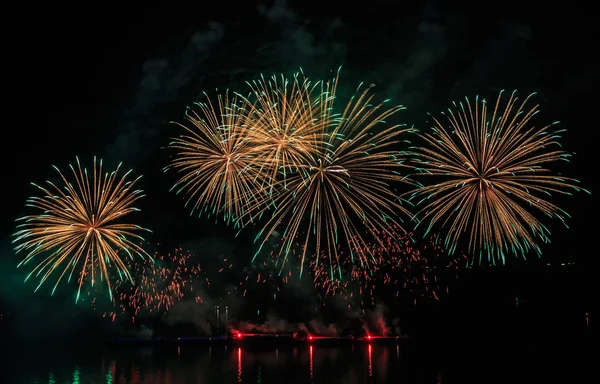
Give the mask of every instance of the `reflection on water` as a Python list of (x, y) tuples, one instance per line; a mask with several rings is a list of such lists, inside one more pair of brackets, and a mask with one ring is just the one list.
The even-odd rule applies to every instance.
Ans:
[(369, 370), (368, 368), (369, 373), (369, 377), (371, 377), (373, 376), (372, 365), (372, 346), (370, 343), (368, 346), (368, 362)]
[(313, 379), (313, 347), (311, 344), (309, 347), (309, 366), (310, 378)]
[(412, 368), (400, 359), (400, 346), (393, 345), (389, 346), (369, 344), (343, 347), (328, 347), (316, 345), (296, 346), (260, 349), (240, 346), (227, 350), (226, 346), (136, 347), (132, 346), (118, 347), (102, 352), (101, 356), (91, 357), (84, 354), (73, 354), (65, 357), (53, 356), (45, 362), (32, 357), (30, 367), (19, 372), (7, 382), (26, 383), (81, 384), (85, 383), (122, 384), (164, 384), (191, 383), (197, 384), (220, 383), (282, 383), (286, 384), (305, 383), (317, 384), (324, 383), (411, 383), (404, 373)]
[(398, 345), (356, 344), (340, 347), (328, 347), (318, 344), (274, 347), (236, 346), (227, 348), (223, 345), (203, 346), (115, 346), (108, 349), (82, 344), (78, 350), (62, 349), (58, 346), (14, 346), (3, 348), (3, 365), (8, 369), (0, 369), (0, 384), (22, 384), (213, 384), (243, 383), (278, 384), (384, 384), (395, 383), (410, 384), (414, 383), (447, 384), (473, 382), (499, 382), (522, 383), (554, 382), (575, 383), (592, 382), (591, 377), (597, 377), (595, 355), (590, 353), (591, 343), (560, 345), (555, 338), (546, 343), (515, 342), (505, 343), (439, 344), (431, 345), (412, 343)]
[(238, 347), (237, 351), (238, 357), (238, 382), (241, 383), (242, 383), (242, 352), (241, 347)]

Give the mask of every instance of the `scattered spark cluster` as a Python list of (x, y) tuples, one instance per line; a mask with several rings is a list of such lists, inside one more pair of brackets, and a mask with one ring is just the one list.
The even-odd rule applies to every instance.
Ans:
[(409, 296), (415, 305), (419, 300), (433, 299), (438, 300), (440, 295), (449, 292), (449, 283), (454, 279), (458, 278), (458, 272), (465, 263), (466, 255), (449, 256), (442, 247), (441, 242), (436, 236), (432, 236), (427, 243), (420, 246), (413, 241), (410, 234), (399, 237), (391, 237), (385, 233), (381, 233), (380, 241), (372, 243), (367, 250), (357, 250), (357, 252), (367, 252), (374, 257), (374, 261), (368, 268), (363, 266), (348, 263), (334, 266), (341, 272), (332, 274), (331, 269), (327, 267), (316, 258), (311, 263), (315, 285), (321, 289), (325, 295), (334, 296), (341, 296), (351, 303), (356, 293), (363, 308), (367, 305), (375, 305), (376, 291), (385, 289), (395, 291), (395, 296)]
[[(116, 292), (113, 308), (103, 311), (104, 316), (114, 321), (118, 318), (128, 317), (133, 322), (141, 315), (161, 314), (167, 312), (172, 306), (185, 299), (193, 298), (196, 302), (201, 303), (203, 299), (200, 291), (194, 291), (194, 286), (210, 287), (210, 282), (199, 264), (195, 264), (193, 255), (188, 251), (178, 248), (173, 252), (165, 255), (155, 254), (153, 259), (147, 259), (143, 262), (134, 263), (130, 266), (134, 284), (129, 284), (118, 279), (114, 288)], [(97, 296), (90, 293), (91, 304), (96, 308)]]
[[(148, 258), (141, 262), (133, 263), (129, 266), (133, 284), (116, 278), (112, 288), (115, 293), (110, 304), (98, 299), (104, 287), (90, 286), (87, 295), (82, 295), (81, 302), (89, 301), (94, 309), (113, 321), (129, 321), (133, 323), (139, 318), (164, 315), (176, 304), (185, 300), (193, 300), (200, 305), (205, 303), (205, 294), (215, 297), (221, 295), (226, 300), (228, 295), (238, 294), (245, 298), (248, 291), (256, 291), (262, 286), (275, 285), (277, 293), (288, 281), (288, 277), (278, 277), (273, 258), (260, 263), (252, 264), (243, 268), (233, 264), (231, 260), (225, 257), (219, 257), (216, 263), (211, 263), (211, 268), (203, 268), (195, 262), (196, 258), (191, 252), (178, 247), (174, 252), (163, 254), (156, 252), (152, 258)], [(225, 292), (219, 290), (223, 284), (211, 285), (211, 280), (219, 282), (235, 280), (234, 275), (223, 276), (232, 271), (242, 271), (237, 277), (238, 283)]]
[(268, 257), (263, 259), (259, 262), (255, 262), (250, 265), (243, 268), (244, 276), (243, 280), (239, 284), (240, 290), (243, 297), (246, 297), (249, 291), (256, 290), (256, 286), (260, 284), (268, 284), (270, 289), (269, 290), (273, 296), (273, 302), (277, 301), (277, 296), (281, 291), (284, 285), (289, 283), (295, 276), (289, 268), (283, 274), (278, 264), (279, 260), (275, 252), (272, 252)]

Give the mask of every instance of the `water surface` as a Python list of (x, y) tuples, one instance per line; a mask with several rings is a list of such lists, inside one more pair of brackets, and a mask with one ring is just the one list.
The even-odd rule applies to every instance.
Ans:
[[(71, 351), (57, 350), (54, 355), (50, 350), (45, 358), (37, 354), (28, 355), (26, 364), (12, 375), (11, 383), (35, 383), (72, 384), (95, 383), (134, 384), (185, 383), (203, 384), (216, 383), (283, 383), (287, 384), (314, 383), (409, 383), (418, 382), (418, 370), (408, 364), (410, 360), (405, 355), (407, 346), (369, 344), (335, 347), (306, 344), (298, 346), (266, 347), (253, 347), (216, 345), (210, 346), (117, 346), (99, 351), (79, 350)], [(435, 382), (435, 371), (430, 382)]]
[(91, 344), (70, 348), (56, 346), (6, 347), (3, 352), (7, 366), (0, 378), (0, 383), (73, 384), (206, 384), (219, 383), (310, 384), (415, 383), (461, 383), (470, 382), (485, 383), (500, 382), (523, 383), (555, 382), (560, 383), (589, 382), (594, 375), (591, 345), (571, 343), (567, 346), (549, 339), (541, 344), (525, 342), (481, 342), (476, 344), (457, 341), (444, 347), (411, 343), (395, 345), (361, 344), (338, 346), (309, 345), (267, 346), (184, 345), (146, 346), (120, 345), (108, 347)]

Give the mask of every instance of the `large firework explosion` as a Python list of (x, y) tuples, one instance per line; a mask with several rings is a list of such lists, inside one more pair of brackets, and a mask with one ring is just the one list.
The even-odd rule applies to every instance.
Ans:
[(186, 192), (186, 205), (192, 205), (191, 213), (197, 212), (217, 217), (222, 214), (226, 222), (234, 222), (244, 215), (248, 204), (248, 200), (256, 199), (255, 194), (261, 194), (264, 186), (263, 175), (255, 165), (256, 160), (253, 148), (254, 144), (249, 137), (250, 131), (246, 127), (248, 113), (254, 108), (243, 98), (226, 94), (218, 96), (216, 106), (205, 94), (206, 102), (196, 104), (196, 108), (189, 108), (186, 113), (186, 124), (178, 124), (186, 133), (172, 140), (169, 147), (177, 151), (166, 170), (173, 168), (182, 174), (173, 188), (177, 193)]
[(549, 231), (532, 211), (537, 211), (564, 222), (568, 214), (557, 206), (544, 198), (554, 193), (569, 194), (573, 191), (583, 190), (575, 185), (578, 181), (552, 172), (545, 166), (556, 161), (568, 161), (570, 154), (560, 148), (560, 130), (553, 131), (554, 124), (536, 128), (530, 121), (539, 111), (538, 105), (528, 106), (531, 95), (521, 101), (512, 93), (504, 105), (501, 92), (494, 106), (490, 107), (486, 101), (476, 98), (473, 104), (468, 98), (447, 112), (447, 125), (434, 118), (435, 125), (431, 131), (419, 135), (424, 141), (424, 145), (415, 149), (415, 166), (421, 176), (430, 176), (428, 183), (413, 192), (413, 197), (421, 200), (420, 221), (428, 221), (427, 233), (437, 224), (445, 229), (444, 244), (451, 252), (455, 250), (462, 234), (469, 234), (469, 254), (479, 251), (480, 263), (484, 254), (493, 262), (499, 259), (504, 263), (506, 252), (524, 255), (532, 249), (541, 254), (536, 238), (548, 242)]
[(110, 271), (113, 267), (121, 279), (132, 280), (124, 258), (133, 259), (137, 256), (143, 258), (149, 255), (136, 243), (144, 239), (136, 233), (145, 229), (132, 224), (121, 223), (119, 219), (137, 210), (132, 205), (144, 195), (141, 190), (133, 188), (141, 176), (131, 181), (126, 180), (131, 171), (117, 177), (120, 166), (113, 172), (103, 174), (102, 159), (98, 164), (94, 158), (92, 173), (82, 167), (77, 157), (76, 167), (70, 166), (73, 173), (74, 182), (68, 180), (58, 168), (54, 166), (60, 177), (60, 185), (47, 180), (48, 187), (32, 184), (43, 193), (43, 197), (32, 197), (28, 199), (26, 205), (38, 211), (36, 215), (27, 215), (17, 220), (23, 223), (18, 225), (13, 242), (18, 244), (15, 249), (17, 253), (22, 252), (27, 253), (19, 266), (25, 265), (33, 261), (39, 261), (25, 280), (34, 275), (40, 278), (36, 291), (55, 272), (59, 273), (53, 292), (64, 277), (68, 276), (69, 282), (74, 275), (79, 283), (77, 301), (86, 277), (94, 284), (97, 274), (107, 284), (110, 297), (112, 298)]
[(265, 173), (270, 195), (274, 192), (274, 187), (279, 181), (283, 181), (282, 188), (286, 188), (285, 180), (288, 174), (297, 174), (299, 170), (298, 165), (307, 164), (309, 158), (313, 158), (318, 152), (323, 133), (330, 121), (321, 118), (323, 114), (320, 97), (314, 97), (319, 90), (319, 82), (313, 85), (302, 73), (296, 73), (290, 82), (285, 76), (273, 76), (269, 79), (262, 78), (248, 83), (251, 89), (252, 101), (245, 99), (254, 106), (249, 112), (247, 118), (248, 135), (253, 145), (253, 150), (256, 155), (253, 160), (260, 173)]
[[(189, 134), (176, 139), (170, 146), (179, 150), (170, 167), (183, 169), (185, 173), (176, 186), (190, 191), (195, 208), (215, 213), (225, 210), (225, 216), (241, 226), (257, 222), (266, 212), (271, 212), (255, 240), (260, 244), (255, 257), (275, 233), (282, 233), (281, 244), (278, 254), (285, 262), (300, 233), (304, 234), (300, 256), (303, 265), (307, 255), (323, 251), (330, 257), (329, 265), (339, 261), (338, 245), (343, 242), (350, 249), (365, 249), (367, 243), (365, 237), (369, 232), (383, 231), (394, 237), (393, 228), (401, 228), (399, 215), (411, 216), (400, 203), (392, 184), (406, 180), (400, 172), (405, 154), (400, 151), (402, 135), (411, 130), (384, 122), (404, 108), (398, 105), (387, 109), (385, 102), (373, 106), (372, 87), (361, 87), (339, 113), (335, 113), (338, 74), (331, 80), (313, 85), (304, 77), (297, 74), (292, 81), (275, 77), (250, 83), (251, 95), (243, 99), (243, 106), (234, 107), (238, 102), (219, 102), (219, 109), (207, 104), (201, 104), (201, 116), (196, 114), (190, 119), (195, 127), (186, 129)], [(355, 255), (350, 252), (351, 261), (368, 264), (375, 259), (363, 253)]]
[[(321, 113), (318, 139), (315, 143), (316, 153), (304, 158), (304, 163), (295, 165), (296, 172), (287, 174), (284, 180), (278, 181), (275, 186), (277, 193), (262, 198), (270, 201), (257, 201), (263, 208), (256, 210), (261, 213), (274, 206), (274, 211), (255, 239), (260, 245), (257, 255), (265, 243), (276, 233), (282, 232), (280, 254), (285, 263), (299, 235), (303, 233), (301, 259), (303, 267), (306, 256), (324, 251), (329, 257), (329, 265), (339, 261), (338, 244), (343, 243), (350, 249), (364, 249), (366, 243), (365, 234), (375, 231), (384, 231), (394, 236), (393, 228), (400, 228), (398, 215), (408, 214), (390, 185), (406, 179), (399, 172), (403, 165), (403, 153), (397, 149), (403, 143), (399, 136), (411, 130), (395, 125), (387, 125), (384, 121), (404, 108), (400, 106), (386, 108), (384, 103), (372, 106), (373, 97), (370, 86), (358, 91), (344, 107), (343, 113), (338, 115), (333, 112), (338, 79), (337, 75), (333, 80), (322, 84), (318, 94)], [(368, 264), (373, 260), (365, 254), (355, 255), (351, 253), (352, 261)]]

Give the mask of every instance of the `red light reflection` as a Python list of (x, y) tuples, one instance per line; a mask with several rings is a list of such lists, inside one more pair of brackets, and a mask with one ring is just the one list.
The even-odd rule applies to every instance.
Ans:
[(372, 359), (372, 346), (370, 343), (368, 346), (368, 359), (369, 369), (368, 367), (369, 373), (369, 377), (371, 377), (373, 376)]
[(238, 373), (238, 382), (241, 383), (242, 381), (242, 351), (240, 347), (239, 346), (237, 351), (238, 359), (238, 363), (237, 367)]
[(131, 371), (130, 383), (133, 384), (139, 384), (141, 380), (141, 377), (139, 368), (135, 366), (132, 366)]
[(309, 363), (310, 377), (312, 380), (313, 376), (313, 345), (309, 346)]

